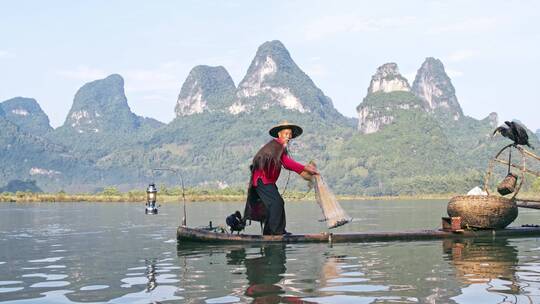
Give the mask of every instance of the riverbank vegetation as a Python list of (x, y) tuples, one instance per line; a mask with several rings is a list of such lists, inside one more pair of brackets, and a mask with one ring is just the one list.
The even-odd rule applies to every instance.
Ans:
[[(21, 192), (12, 193), (6, 192), (0, 194), (0, 202), (105, 202), (133, 202), (142, 203), (146, 202), (146, 193), (143, 191), (136, 191), (120, 192), (109, 188), (102, 192), (93, 194), (87, 193), (70, 194), (65, 192), (51, 193), (43, 193)], [(234, 190), (230, 189), (218, 190), (186, 189), (185, 194), (185, 198), (186, 202), (216, 201), (217, 202), (240, 202), (245, 201), (246, 196), (243, 190)], [(397, 196), (367, 196), (337, 195), (338, 200), (342, 201), (353, 200), (423, 200), (440, 199), (447, 200), (458, 194), (452, 193), (446, 194), (405, 195)], [(286, 201), (294, 201), (315, 200), (315, 194), (312, 192), (287, 192), (283, 195)], [(166, 203), (183, 202), (182, 193), (166, 192), (158, 194), (158, 203)], [(525, 193), (519, 197), (528, 198), (538, 198), (540, 193)]]
[[(102, 192), (94, 193), (68, 193), (61, 191), (54, 193), (39, 193), (27, 191), (9, 192), (4, 192), (0, 193), (0, 202), (146, 202), (146, 192), (143, 190), (134, 190), (123, 192), (114, 187), (105, 187)], [(246, 189), (234, 188), (231, 187), (222, 189), (192, 188), (186, 188), (183, 192), (181, 187), (167, 187), (163, 185), (158, 186), (158, 203), (181, 202), (185, 199), (187, 202), (210, 201), (245, 201), (246, 195)], [(344, 195), (336, 195), (339, 200), (407, 200), (448, 199), (461, 193), (441, 193), (437, 194), (416, 194), (410, 195), (384, 196)], [(283, 194), (285, 201), (315, 200), (315, 194), (313, 190), (301, 192), (298, 191), (286, 190)], [(518, 197), (526, 199), (540, 199), (540, 178), (538, 178), (527, 191), (521, 191)]]
[[(43, 193), (23, 192), (21, 191), (13, 193), (7, 192), (0, 193), (0, 202), (146, 202), (146, 192), (142, 190), (135, 190), (122, 192), (113, 187), (107, 187), (102, 192), (96, 193), (81, 193), (73, 194), (62, 191), (55, 193)], [(210, 201), (245, 201), (246, 195), (246, 191), (243, 189), (228, 188), (224, 189), (212, 189), (190, 188), (186, 189), (182, 195), (182, 190), (178, 188), (173, 188), (159, 187), (157, 199), (159, 203), (182, 202), (184, 198), (187, 202)], [(343, 200), (360, 200), (375, 199), (379, 200), (396, 199), (446, 199), (452, 196), (452, 194), (439, 194), (431, 195), (399, 196), (367, 196), (337, 195), (338, 199)], [(314, 191), (299, 192), (297, 191), (285, 191), (284, 196), (285, 200), (290, 201), (315, 200), (315, 195)]]

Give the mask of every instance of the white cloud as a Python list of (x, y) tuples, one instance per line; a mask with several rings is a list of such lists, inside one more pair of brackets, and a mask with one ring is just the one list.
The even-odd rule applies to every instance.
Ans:
[(391, 17), (393, 18), (367, 18), (354, 15), (338, 15), (334, 16), (326, 16), (308, 24), (304, 30), (304, 35), (307, 40), (316, 40), (342, 33), (367, 32), (374, 32), (391, 29), (401, 28), (412, 24), (416, 22), (417, 18), (413, 16)]
[(497, 28), (502, 22), (502, 20), (491, 17), (476, 17), (474, 18), (468, 19), (449, 24), (431, 28), (428, 33), (432, 34), (453, 33), (464, 33), (462, 32), (473, 33), (491, 31)]
[(471, 58), (477, 55), (478, 52), (474, 50), (459, 50), (457, 51), (456, 51), (447, 56), (446, 61), (451, 62), (460, 62), (467, 59)]
[(104, 70), (93, 68), (83, 65), (82, 65), (72, 70), (62, 70), (56, 71), (57, 74), (66, 78), (87, 81), (92, 81), (98, 79), (105, 78), (108, 74)]

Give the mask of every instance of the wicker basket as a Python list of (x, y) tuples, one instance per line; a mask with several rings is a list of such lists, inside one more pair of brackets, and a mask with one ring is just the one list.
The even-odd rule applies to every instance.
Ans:
[(461, 224), (462, 228), (499, 229), (504, 228), (514, 221), (518, 214), (518, 208), (513, 200), (507, 198), (496, 196), (473, 195), (467, 196), (457, 196), (452, 198), (448, 204), (447, 209), (448, 215), (452, 217), (461, 217)]
[(517, 181), (517, 177), (516, 175), (512, 173), (508, 173), (508, 174), (498, 186), (497, 191), (503, 196), (514, 192), (516, 187)]

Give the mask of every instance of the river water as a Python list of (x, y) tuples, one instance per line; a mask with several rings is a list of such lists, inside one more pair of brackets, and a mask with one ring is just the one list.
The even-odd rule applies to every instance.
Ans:
[[(175, 230), (180, 222), (182, 209), (180, 204), (163, 204), (158, 215), (144, 215), (144, 205), (139, 203), (1, 203), (0, 208), (0, 303), (274, 303), (540, 303), (540, 238), (486, 239), (451, 241), (390, 242), (338, 244), (236, 245), (221, 246), (176, 244)], [(440, 217), (445, 215), (446, 201), (348, 201), (341, 204), (356, 220), (334, 232), (375, 231), (395, 231), (407, 229), (431, 229), (440, 227)], [(296, 233), (309, 233), (326, 231), (318, 206), (312, 202), (287, 202), (287, 230)], [(210, 220), (216, 225), (223, 225), (225, 216), (244, 206), (240, 203), (201, 202), (187, 204), (188, 226), (207, 225)], [(540, 223), (540, 211), (521, 209), (515, 225)], [(255, 223), (247, 229), (251, 233), (261, 232)]]

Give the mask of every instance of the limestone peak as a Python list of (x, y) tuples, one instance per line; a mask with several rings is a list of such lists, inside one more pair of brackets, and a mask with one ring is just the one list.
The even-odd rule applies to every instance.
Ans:
[(63, 126), (74, 129), (79, 133), (96, 133), (106, 131), (131, 130), (137, 127), (138, 123), (136, 115), (131, 112), (124, 91), (124, 80), (119, 74), (113, 74), (105, 78), (97, 80), (87, 83), (80, 88), (75, 95), (72, 107)]
[(424, 101), (424, 106), (428, 111), (446, 114), (451, 116), (455, 121), (464, 116), (456, 96), (455, 90), (450, 79), (445, 71), (443, 63), (438, 59), (429, 56), (423, 63), (419, 70), (413, 83), (412, 92)]
[(396, 63), (387, 63), (379, 67), (378, 66), (376, 73), (372, 77), (368, 91), (368, 95), (377, 92), (384, 92), (386, 93), (398, 91), (410, 91), (410, 87), (407, 79), (402, 76), (399, 72), (398, 67)]
[(230, 105), (234, 95), (236, 88), (231, 77), (225, 68), (221, 66), (214, 67), (204, 65), (200, 65), (193, 68), (190, 72), (180, 91), (175, 109), (176, 115), (178, 117), (190, 115), (207, 111), (214, 111), (223, 109)]
[(5, 101), (0, 104), (0, 109), (4, 114), (5, 117), (24, 131), (31, 134), (40, 136), (52, 130), (48, 117), (34, 98), (16, 97)]
[(333, 107), (333, 103), (297, 65), (292, 58), (289, 52), (279, 40), (264, 42), (258, 49), (243, 80), (239, 83), (234, 103), (229, 108), (230, 114), (238, 114), (242, 112), (249, 112), (254, 109), (263, 110), (276, 107), (295, 112), (304, 113), (317, 113), (318, 115), (342, 118), (341, 114)]

